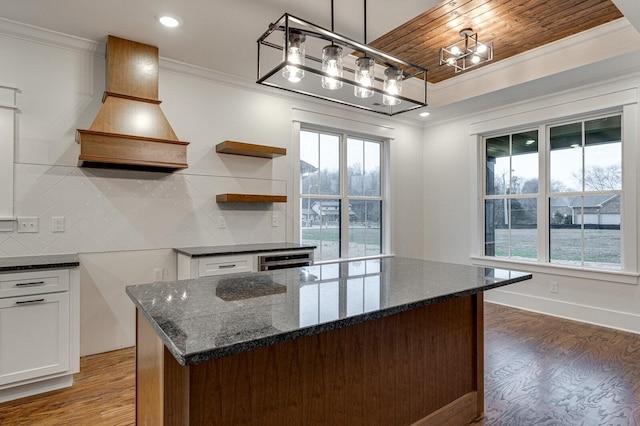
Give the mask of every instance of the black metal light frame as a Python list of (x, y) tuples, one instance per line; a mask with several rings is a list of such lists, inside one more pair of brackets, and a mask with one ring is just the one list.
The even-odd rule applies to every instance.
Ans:
[[(289, 14), (285, 12), (257, 41), (258, 46), (257, 69), (257, 83), (349, 106), (391, 116), (427, 106), (427, 70), (417, 65), (392, 56), (384, 52), (353, 40)], [(401, 95), (392, 94), (382, 89), (383, 79), (379, 77), (384, 71), (376, 72), (374, 86), (364, 86), (352, 78), (329, 75), (316, 66), (322, 63), (321, 59), (307, 52), (305, 56), (306, 62), (304, 66), (288, 60), (289, 35), (293, 32), (304, 34), (307, 40), (314, 39), (333, 43), (353, 52), (353, 57), (366, 56), (373, 58), (376, 62), (376, 67), (394, 67), (402, 69), (404, 74), (403, 91)], [(344, 82), (344, 88), (334, 91), (323, 89), (318, 83), (304, 89), (297, 83), (290, 83), (280, 74), (285, 66), (294, 66), (314, 76), (332, 78)], [(263, 48), (273, 56), (277, 50), (278, 62), (263, 73)], [(356, 98), (352, 92), (352, 87), (362, 87), (376, 92), (372, 98)], [(383, 105), (382, 95), (393, 97), (402, 101), (397, 105)], [(355, 76), (355, 70), (345, 65), (343, 74)]]

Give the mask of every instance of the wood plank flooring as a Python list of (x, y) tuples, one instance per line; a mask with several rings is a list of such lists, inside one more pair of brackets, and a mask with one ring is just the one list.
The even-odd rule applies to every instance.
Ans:
[(0, 425), (5, 426), (39, 425), (48, 426), (60, 425), (79, 426), (89, 425), (120, 426), (135, 424), (135, 348), (124, 349), (81, 358), (80, 372), (74, 376), (74, 386), (0, 404)]
[(526, 426), (531, 425), (640, 425), (640, 335), (595, 326), (486, 303), (485, 308), (485, 395), (486, 419), (474, 425)]
[[(604, 425), (640, 425), (640, 335), (632, 334), (485, 303), (485, 382), (486, 416), (473, 426)], [(108, 426), (133, 425), (135, 416), (134, 395), (135, 371), (135, 352), (133, 348), (81, 358), (81, 373), (75, 375), (75, 385), (70, 388), (0, 404), (0, 425), (104, 425)]]

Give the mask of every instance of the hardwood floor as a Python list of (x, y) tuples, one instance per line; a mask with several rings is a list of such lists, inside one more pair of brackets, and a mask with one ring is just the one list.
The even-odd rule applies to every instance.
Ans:
[(35, 425), (50, 426), (57, 425), (82, 426), (87, 425), (122, 426), (135, 424), (135, 348), (128, 348), (120, 350), (81, 358), (80, 372), (74, 376), (75, 384), (71, 387), (0, 404), (0, 425)]
[[(606, 425), (640, 425), (640, 335), (632, 334), (485, 303), (485, 383), (486, 417), (473, 426)], [(75, 376), (75, 385), (70, 388), (0, 404), (0, 425), (133, 425), (135, 416), (134, 387), (135, 379), (134, 362), (135, 352), (133, 348), (81, 358), (81, 373)]]
[(524, 425), (640, 425), (640, 335), (600, 327), (514, 309), (485, 302), (485, 420), (474, 425)]

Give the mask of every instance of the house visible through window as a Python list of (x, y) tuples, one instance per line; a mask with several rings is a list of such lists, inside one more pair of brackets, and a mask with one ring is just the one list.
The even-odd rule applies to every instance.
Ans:
[(613, 115), (541, 127), (537, 129), (485, 138), (484, 211), (485, 224), (484, 231), (485, 255), (513, 259), (542, 261), (556, 264), (605, 269), (621, 269), (621, 254), (622, 142), (622, 115)]
[(378, 255), (382, 253), (383, 219), (382, 164), (383, 142), (342, 134), (306, 129), (300, 131), (300, 226), (302, 243), (316, 244), (315, 261)]

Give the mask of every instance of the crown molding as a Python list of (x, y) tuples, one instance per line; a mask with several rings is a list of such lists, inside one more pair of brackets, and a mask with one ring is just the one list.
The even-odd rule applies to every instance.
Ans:
[(94, 41), (31, 25), (3, 18), (0, 17), (0, 34), (3, 35), (49, 46), (100, 56), (104, 56), (106, 51), (106, 43), (102, 43)]

